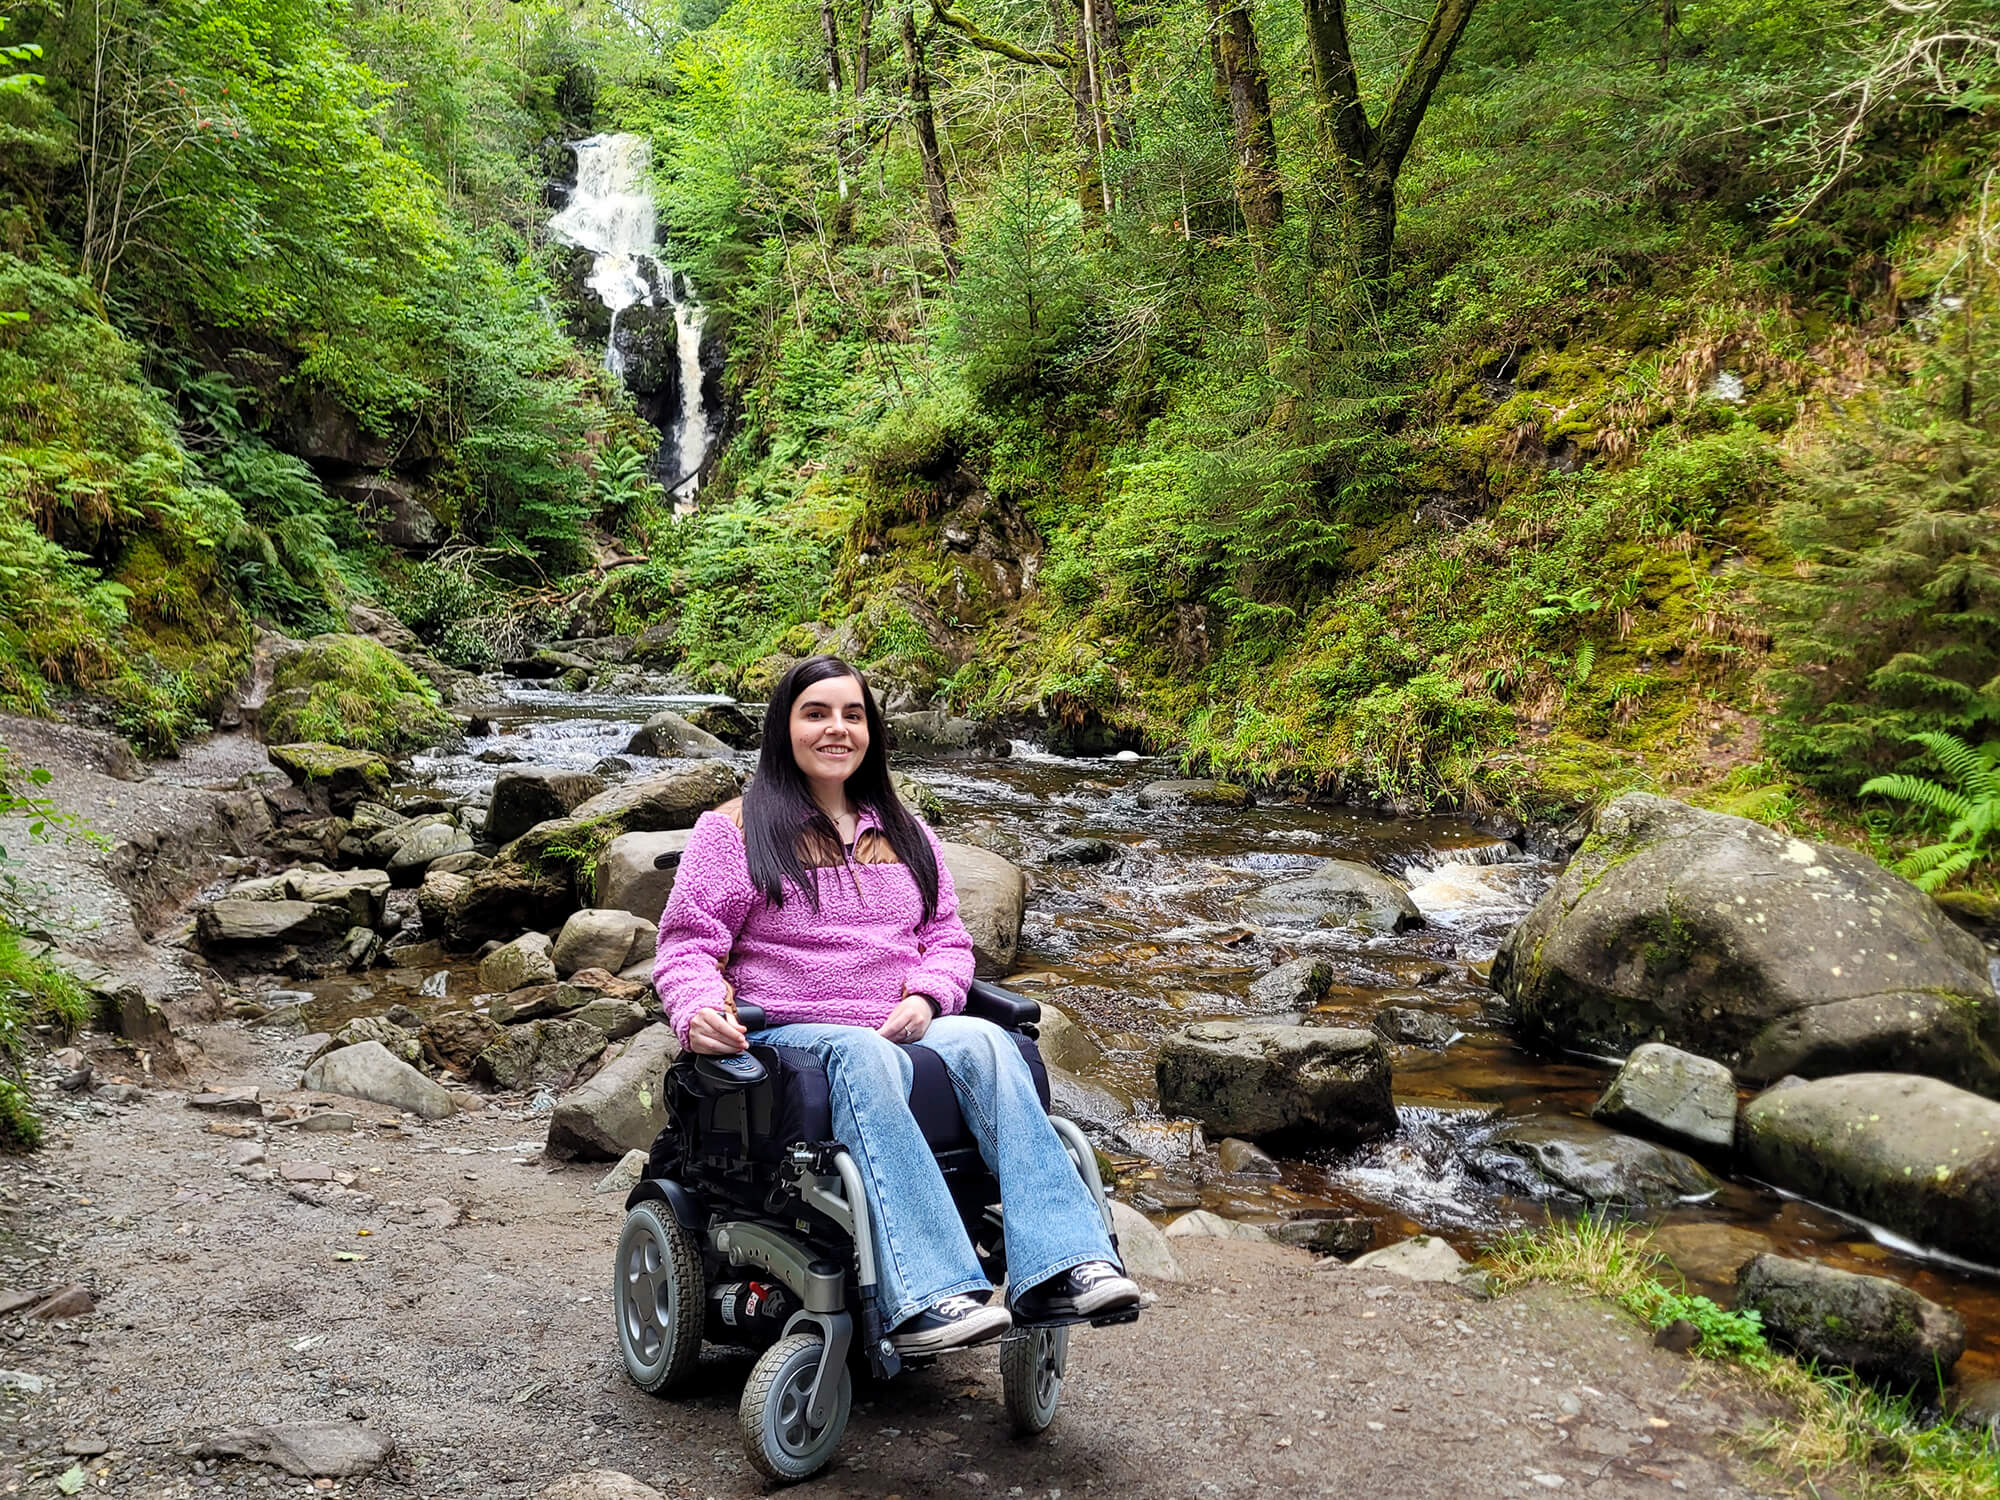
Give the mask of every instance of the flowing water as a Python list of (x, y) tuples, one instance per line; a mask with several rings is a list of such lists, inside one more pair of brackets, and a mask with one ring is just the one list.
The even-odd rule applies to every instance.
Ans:
[(563, 240), (588, 250), (596, 257), (587, 283), (611, 313), (605, 368), (622, 376), (626, 368), (617, 328), (621, 314), (636, 306), (671, 306), (676, 335), (679, 407), (674, 429), (666, 435), (672, 447), (668, 487), (678, 501), (692, 504), (710, 445), (704, 399), (700, 349), (707, 315), (684, 274), (666, 265), (654, 253), (658, 237), (656, 212), (649, 179), (651, 143), (647, 136), (625, 133), (599, 135), (575, 143), (577, 182), (566, 207), (550, 220), (550, 229)]
[[(939, 795), (944, 836), (994, 849), (1030, 872), (1032, 887), (1012, 986), (1063, 1007), (1101, 1052), (1086, 1078), (1134, 1111), (1118, 1155), (1141, 1207), (1204, 1207), (1253, 1221), (1328, 1211), (1371, 1219), (1379, 1245), (1418, 1231), (1438, 1232), (1469, 1251), (1505, 1229), (1576, 1208), (1507, 1191), (1479, 1172), (1479, 1144), (1505, 1121), (1585, 1115), (1616, 1069), (1613, 1059), (1537, 1056), (1514, 1043), (1483, 971), (1506, 933), (1547, 887), (1557, 869), (1450, 817), (1390, 818), (1294, 802), (1240, 809), (1140, 809), (1138, 788), (1175, 772), (1170, 763), (1059, 759), (1018, 743), (1013, 758), (990, 762), (898, 761)], [(1365, 1026), (1386, 1006), (1440, 1018), (1439, 1047), (1393, 1047), (1400, 1131), (1365, 1149), (1284, 1161), (1280, 1181), (1230, 1178), (1184, 1160), (1186, 1129), (1158, 1123), (1151, 1062), (1163, 1037), (1191, 1021), (1247, 1014), (1246, 986), (1276, 961), (1312, 953), (1332, 965), (1336, 982), (1313, 1020)], [(2000, 1277), (1945, 1263), (1855, 1222), (1746, 1182), (1732, 1181), (1716, 1197), (1649, 1216), (1694, 1288), (1725, 1299), (1732, 1268), (1764, 1247), (1897, 1278), (1963, 1313), (1972, 1336), (1962, 1375), (2000, 1373)], [(622, 751), (633, 728), (655, 709), (717, 701), (700, 697), (609, 698), (513, 683), (509, 706), (493, 713), (495, 733), (459, 753), (420, 760), (419, 773), (460, 795), (481, 796), (504, 758), (584, 770)], [(1238, 916), (1238, 899), (1270, 882), (1304, 873), (1327, 856), (1355, 860), (1404, 877), (1427, 925), (1407, 933), (1259, 931)], [(468, 1003), (476, 977), (462, 966), (362, 980), (373, 1004), (355, 998), (353, 980), (323, 986), (321, 1025), (335, 1014)], [(1103, 865), (1048, 865), (1040, 856), (1060, 838), (1104, 838), (1118, 853)], [(626, 755), (640, 775), (666, 763)], [(444, 998), (413, 998), (424, 980)]]

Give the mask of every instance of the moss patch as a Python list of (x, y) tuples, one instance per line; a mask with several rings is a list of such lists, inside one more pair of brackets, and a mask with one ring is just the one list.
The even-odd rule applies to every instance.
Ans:
[(363, 636), (330, 634), (315, 637), (300, 651), (280, 662), (274, 674), (274, 689), (264, 711), (263, 725), (267, 739), (286, 741), (322, 741), (345, 747), (391, 753), (416, 749), (453, 736), (457, 726), (432, 689), (378, 642)]

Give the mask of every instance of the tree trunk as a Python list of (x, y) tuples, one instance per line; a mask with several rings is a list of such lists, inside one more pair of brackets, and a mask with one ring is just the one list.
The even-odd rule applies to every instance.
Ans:
[[(870, 80), (874, 0), (862, 0), (856, 36), (853, 65), (853, 113), (841, 121), (835, 149), (840, 154), (839, 175), (843, 186), (864, 167), (874, 134), (869, 125), (864, 102)], [(831, 239), (838, 245), (851, 235), (859, 188), (851, 192), (844, 190), (836, 206)], [(831, 26), (830, 13), (823, 7), (823, 29)]]
[(1248, 0), (1224, 0), (1226, 7), (1218, 18), (1218, 49), (1227, 86), (1236, 159), (1235, 188), (1248, 232), (1261, 266), (1270, 233), (1282, 222), (1283, 206), (1268, 82), (1261, 59)]
[(1129, 102), (1132, 95), (1131, 73), (1123, 45), (1115, 0), (1090, 0), (1094, 16), (1101, 91), (1105, 99), (1113, 140), (1120, 149), (1128, 149), (1133, 144)]
[(821, 0), (819, 11), (823, 41), (823, 62), (826, 78), (826, 90), (835, 118), (835, 136), (833, 146), (838, 196), (841, 206), (845, 208), (850, 192), (846, 169), (846, 135), (844, 71), (840, 52), (837, 20), (833, 8), (833, 0)]
[(955, 283), (959, 266), (956, 248), (958, 229), (937, 135), (924, 42), (916, 27), (913, 6), (905, 4), (900, 17), (901, 37), (909, 74), (908, 89), (913, 125), (919, 147), (929, 210), (948, 278)]
[(1406, 60), (1377, 123), (1371, 124), (1363, 101), (1346, 22), (1346, 0), (1302, 0), (1321, 127), (1348, 219), (1341, 257), (1372, 300), (1380, 300), (1392, 265), (1396, 181), (1435, 90), (1479, 0), (1435, 0), (1423, 37)]

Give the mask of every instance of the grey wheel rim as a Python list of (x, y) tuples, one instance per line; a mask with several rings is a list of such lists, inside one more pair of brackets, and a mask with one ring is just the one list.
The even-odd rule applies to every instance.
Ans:
[(774, 1443), (782, 1453), (798, 1462), (809, 1459), (830, 1428), (831, 1422), (814, 1428), (808, 1420), (808, 1404), (819, 1360), (816, 1356), (799, 1358), (794, 1369), (787, 1372), (767, 1408), (770, 1415), (767, 1420)]
[(668, 1356), (668, 1329), (672, 1326), (674, 1285), (665, 1247), (651, 1230), (642, 1226), (631, 1238), (621, 1259), (619, 1323), (623, 1342), (636, 1367), (650, 1373)]
[(1033, 1379), (1033, 1396), (1037, 1412), (1051, 1414), (1058, 1398), (1061, 1380), (1059, 1343), (1057, 1334), (1048, 1330), (1038, 1330), (1035, 1337)]

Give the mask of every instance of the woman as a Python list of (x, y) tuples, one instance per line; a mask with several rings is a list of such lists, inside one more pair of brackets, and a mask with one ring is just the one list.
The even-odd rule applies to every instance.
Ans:
[[(1002, 1029), (962, 1014), (973, 971), (972, 949), (936, 835), (898, 799), (889, 776), (881, 715), (860, 673), (839, 658), (819, 655), (793, 666), (776, 688), (766, 716), (758, 772), (745, 797), (697, 820), (660, 925), (654, 983), (682, 1044), (701, 1054), (735, 1055), (752, 1040), (727, 1011), (736, 989), (762, 1006), (769, 1024), (754, 1040), (808, 1049), (821, 1058), (829, 1077), (834, 1131), (859, 1167), (873, 1226), (880, 1312), (900, 1353), (932, 1353), (996, 1338), (1015, 1321), (1098, 1315), (1137, 1304), (1141, 1291), (1120, 1270), (1096, 1207), (1037, 1099), (1030, 1071)], [(941, 1057), (1006, 1206), (1011, 1311), (998, 1305), (907, 1100), (913, 1072), (908, 1046), (928, 1046)]]

